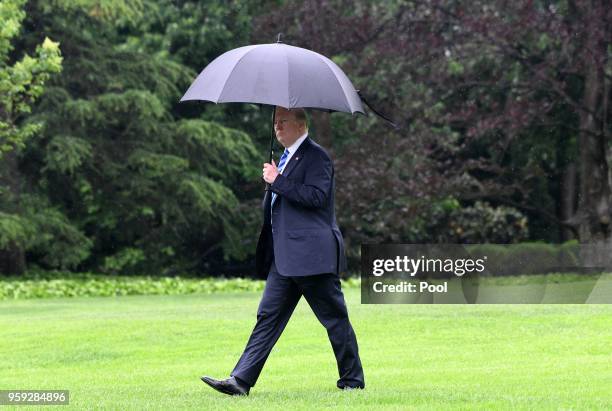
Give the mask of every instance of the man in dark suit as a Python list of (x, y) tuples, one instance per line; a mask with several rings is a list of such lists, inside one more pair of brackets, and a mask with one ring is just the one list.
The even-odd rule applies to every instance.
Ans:
[(257, 247), (256, 262), (258, 274), (267, 278), (266, 285), (257, 313), (257, 322), (243, 353), (229, 378), (224, 381), (202, 376), (203, 381), (219, 391), (231, 395), (248, 395), (250, 388), (254, 386), (271, 350), (283, 331), (302, 294), (327, 332), (337, 361), (339, 376), (337, 387), (342, 389), (365, 388), (365, 382), (355, 334), (348, 318), (348, 313), (340, 285), (339, 273), (346, 269), (343, 239), (336, 222), (334, 203), (335, 178), (333, 164), (327, 152), (308, 137), (307, 117), (303, 109), (288, 110), (277, 106), (274, 123), (277, 140), (286, 148), (278, 163), (264, 163), (263, 178), (270, 185), (263, 202), (264, 222)]

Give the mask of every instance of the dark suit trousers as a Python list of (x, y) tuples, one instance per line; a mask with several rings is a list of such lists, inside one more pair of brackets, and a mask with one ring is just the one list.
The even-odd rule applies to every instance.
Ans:
[(299, 300), (303, 294), (318, 319), (326, 329), (337, 361), (339, 377), (337, 384), (340, 389), (346, 386), (365, 386), (363, 371), (359, 356), (356, 337), (348, 318), (348, 314), (338, 276), (334, 274), (323, 274), (310, 276), (288, 277), (279, 275), (273, 262), (257, 313), (257, 322), (241, 357), (231, 374), (250, 385), (254, 386), (270, 352), (282, 333)]

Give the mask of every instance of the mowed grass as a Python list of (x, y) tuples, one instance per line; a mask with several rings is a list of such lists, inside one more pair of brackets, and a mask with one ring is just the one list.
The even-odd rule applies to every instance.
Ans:
[(360, 305), (359, 288), (345, 289), (351, 319), (357, 335), (366, 378), (366, 390), (343, 392), (335, 388), (338, 370), (326, 333), (303, 299), (271, 354), (261, 376), (249, 397), (228, 397), (215, 392), (198, 379), (203, 374), (225, 378), (236, 363), (254, 324), (260, 293), (249, 292), (205, 295), (141, 296), (0, 301), (0, 389), (70, 389), (70, 406), (61, 409), (196, 409), (200, 410), (255, 409), (403, 409), (515, 409), (604, 409), (612, 407), (612, 305)]

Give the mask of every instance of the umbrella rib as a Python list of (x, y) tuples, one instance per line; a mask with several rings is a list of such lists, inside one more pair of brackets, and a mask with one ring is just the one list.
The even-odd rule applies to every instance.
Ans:
[[(338, 76), (334, 69), (334, 67), (329, 64), (325, 57), (317, 53), (314, 53), (317, 57), (327, 65), (334, 75), (333, 77), (338, 84), (345, 98), (345, 101), (347, 102), (351, 101), (345, 90), (342, 84), (338, 78)], [(354, 113), (350, 104), (349, 102), (348, 107), (352, 114)], [(343, 73), (341, 69), (339, 70)]]

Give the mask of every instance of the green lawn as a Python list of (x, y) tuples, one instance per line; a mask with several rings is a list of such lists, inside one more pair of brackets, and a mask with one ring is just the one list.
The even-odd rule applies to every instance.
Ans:
[(202, 295), (106, 297), (0, 301), (0, 389), (69, 389), (71, 405), (67, 408), (124, 410), (129, 409), (286, 409), (437, 409), (603, 409), (612, 407), (612, 305), (359, 305), (359, 288), (345, 290), (352, 322), (358, 337), (367, 386), (365, 391), (343, 392), (334, 388), (337, 375), (334, 357), (325, 332), (303, 299), (267, 363), (257, 385), (246, 398), (222, 396), (198, 380), (201, 374), (225, 378), (237, 360), (253, 326), (260, 294), (251, 292)]

